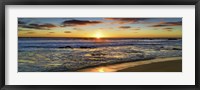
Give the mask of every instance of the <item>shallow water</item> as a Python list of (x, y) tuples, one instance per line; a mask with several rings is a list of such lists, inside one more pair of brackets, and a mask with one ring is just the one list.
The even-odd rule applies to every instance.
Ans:
[(156, 58), (163, 57), (173, 57), (182, 56), (182, 40), (180, 39), (171, 40), (165, 39), (80, 39), (58, 38), (19, 38), (18, 45), (18, 71), (21, 72), (67, 72), (74, 71), (87, 67), (97, 66), (100, 65), (111, 64), (130, 61), (143, 60)]

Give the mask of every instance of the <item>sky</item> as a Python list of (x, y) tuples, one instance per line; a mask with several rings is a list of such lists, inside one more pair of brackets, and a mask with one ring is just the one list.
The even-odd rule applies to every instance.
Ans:
[(100, 18), (93, 17), (89, 18), (18, 18), (18, 37), (69, 37), (96, 38), (181, 38), (182, 36), (182, 18), (111, 18), (113, 17), (105, 18)]

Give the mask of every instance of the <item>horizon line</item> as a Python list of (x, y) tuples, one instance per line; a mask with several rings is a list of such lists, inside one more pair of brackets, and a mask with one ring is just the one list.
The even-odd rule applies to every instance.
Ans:
[[(163, 38), (163, 39), (167, 38), (171, 38), (182, 39), (182, 37), (101, 37), (100, 39), (114, 38), (118, 39), (123, 38), (121, 39), (126, 38), (124, 39), (128, 38), (126, 39), (132, 39), (145, 38), (151, 38), (149, 39), (154, 38)], [(95, 37), (17, 37), (20, 38), (97, 38)]]

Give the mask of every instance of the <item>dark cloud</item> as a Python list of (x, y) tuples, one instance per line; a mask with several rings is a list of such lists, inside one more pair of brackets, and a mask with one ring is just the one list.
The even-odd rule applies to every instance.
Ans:
[(123, 29), (136, 30), (140, 30), (140, 27), (136, 27), (126, 26), (121, 26), (117, 28)]
[(56, 27), (56, 25), (48, 23), (44, 24), (36, 24), (32, 23), (34, 24), (29, 24), (29, 26), (37, 28), (42, 28), (40, 29), (45, 28), (52, 28)]
[(130, 23), (134, 23), (148, 19), (150, 18), (103, 18), (106, 20), (111, 20), (115, 21), (115, 23), (123, 24)]
[(162, 28), (165, 29), (170, 30), (174, 28)]
[(32, 30), (28, 30), (18, 29), (18, 31), (30, 31)]
[(32, 23), (30, 24), (29, 25), (29, 26), (33, 26), (34, 27), (39, 26), (39, 24)]
[(166, 22), (163, 24), (169, 24), (167, 25), (175, 26), (182, 25), (182, 21), (178, 21), (180, 22)]
[(172, 26), (178, 26), (182, 25), (182, 21), (177, 21), (179, 22), (161, 22), (157, 24), (149, 26), (152, 27), (159, 27)]
[(163, 28), (163, 30), (170, 31), (174, 30), (172, 29), (174, 28)]
[(118, 28), (123, 29), (128, 29), (132, 27), (128, 26), (121, 26)]
[(48, 23), (44, 24), (40, 24), (32, 23), (31, 24), (25, 25), (21, 25), (18, 27), (24, 28), (35, 29), (46, 30), (50, 30), (52, 28), (58, 27), (56, 25)]
[(71, 31), (64, 31), (64, 33), (71, 33)]
[(67, 20), (63, 22), (61, 26), (61, 27), (66, 26), (79, 26), (92, 25), (103, 23), (100, 21), (96, 21), (82, 20)]
[(56, 25), (47, 23), (48, 24), (44, 24), (38, 26), (41, 27), (51, 28), (58, 27)]
[(170, 25), (159, 24), (150, 26), (151, 27), (161, 27), (168, 26)]
[(19, 20), (18, 19), (18, 24), (25, 24), (27, 23)]

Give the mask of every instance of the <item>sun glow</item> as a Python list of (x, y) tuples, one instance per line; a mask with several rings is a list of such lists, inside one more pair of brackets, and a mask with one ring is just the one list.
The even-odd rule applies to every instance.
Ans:
[(98, 32), (95, 34), (95, 36), (98, 40), (99, 39), (104, 36), (101, 34), (103, 33)]
[(98, 72), (105, 72), (104, 69), (105, 68), (102, 68), (98, 69)]

